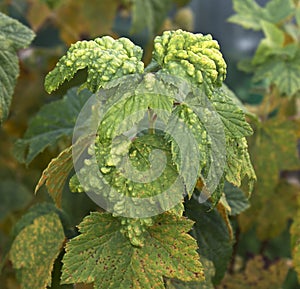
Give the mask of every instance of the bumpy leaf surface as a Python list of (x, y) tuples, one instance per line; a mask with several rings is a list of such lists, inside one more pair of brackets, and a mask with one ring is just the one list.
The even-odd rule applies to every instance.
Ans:
[[(172, 156), (173, 160), (176, 165), (178, 170), (183, 178), (189, 196), (191, 196), (197, 180), (193, 175), (192, 172), (196, 172), (197, 176), (208, 163), (209, 155), (209, 142), (206, 129), (197, 116), (187, 105), (182, 104), (175, 108), (169, 121), (167, 126), (167, 130), (169, 134), (165, 137), (172, 140), (171, 144)], [(179, 146), (175, 139), (184, 139)], [(197, 158), (194, 156), (199, 156), (199, 162), (196, 163)]]
[(16, 53), (19, 49), (24, 48), (30, 44), (34, 37), (34, 33), (28, 28), (16, 20), (11, 18), (0, 12), (0, 66), (1, 64), (0, 73), (0, 123), (7, 118), (12, 97), (17, 78), (19, 74), (18, 58)]
[(212, 279), (214, 283), (220, 282), (227, 268), (227, 265), (230, 259), (232, 251), (232, 241), (228, 229), (219, 212), (215, 209), (209, 212), (208, 213), (209, 207), (205, 204), (199, 204), (197, 200), (192, 199), (186, 203), (186, 215), (195, 222), (195, 225), (192, 234), (196, 239), (199, 247), (198, 251), (200, 256), (203, 256), (214, 263), (216, 272)]
[(83, 90), (77, 93), (77, 88), (72, 88), (66, 94), (63, 99), (55, 101), (42, 107), (42, 108), (30, 122), (27, 130), (23, 138), (23, 139), (18, 140), (15, 146), (15, 154), (19, 161), (29, 164), (35, 157), (49, 146), (55, 145), (57, 141), (66, 137), (69, 143), (73, 133), (73, 129), (75, 125), (76, 119), (82, 107), (91, 95), (91, 93), (87, 90)]
[(34, 220), (32, 224), (24, 228), (15, 239), (12, 245), (9, 258), (12, 262), (15, 269), (17, 269), (17, 275), (23, 289), (30, 289), (34, 288), (41, 289), (51, 285), (51, 273), (53, 264), (61, 249), (65, 238), (63, 228), (59, 218), (55, 213), (51, 213), (39, 217)]
[(164, 32), (162, 36), (157, 36), (154, 41), (153, 59), (157, 62), (163, 71), (175, 76), (184, 78), (196, 85), (203, 85), (207, 94), (210, 96), (215, 86), (220, 86), (225, 78), (226, 74), (226, 64), (219, 49), (219, 45), (216, 40), (213, 40), (211, 35), (194, 34), (180, 30)]
[(79, 282), (90, 283), (94, 282), (94, 288), (101, 289), (124, 289), (132, 288), (139, 289), (152, 289), (157, 288), (164, 289), (163, 277), (173, 278), (177, 278), (184, 281), (200, 281), (204, 279), (203, 270), (196, 252), (196, 242), (186, 232), (190, 230), (192, 222), (182, 217), (178, 217), (166, 213), (158, 217), (155, 223), (145, 234), (145, 243), (144, 247), (133, 247), (129, 241), (120, 231), (121, 226), (119, 220), (108, 214), (92, 213), (90, 216), (86, 217), (79, 227), (81, 234), (73, 239), (67, 244), (66, 253), (63, 259), (63, 268), (62, 283), (79, 283)]
[(109, 36), (104, 36), (104, 37), (89, 41), (79, 41), (76, 43), (71, 45), (66, 55), (61, 58), (54, 69), (46, 76), (45, 83), (45, 87), (48, 93), (53, 91), (66, 80), (70, 80), (75, 74), (79, 70), (87, 68), (88, 72), (86, 83), (86, 87), (94, 93), (111, 80), (129, 74), (142, 73), (144, 69), (144, 65), (141, 60), (142, 56), (142, 49), (138, 46), (134, 45), (128, 38), (120, 38), (116, 40)]
[(261, 30), (261, 20), (268, 21), (275, 24), (288, 17), (294, 14), (295, 10), (294, 4), (292, 0), (273, 0), (269, 1), (265, 7), (259, 6), (255, 0), (233, 0), (233, 8), (237, 13), (229, 18), (229, 21), (241, 25), (246, 28), (250, 28), (256, 30)]

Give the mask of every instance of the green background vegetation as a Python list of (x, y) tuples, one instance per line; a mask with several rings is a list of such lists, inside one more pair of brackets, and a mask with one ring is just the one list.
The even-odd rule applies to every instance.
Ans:
[[(186, 30), (213, 34), (219, 41), (229, 69), (227, 82), (245, 104), (249, 121), (255, 134), (248, 138), (250, 154), (258, 179), (249, 202), (245, 198), (235, 199), (237, 188), (226, 187), (226, 196), (232, 211), (228, 219), (223, 220), (222, 207), (209, 212), (191, 201), (187, 206), (187, 216), (196, 222), (192, 235), (197, 239), (199, 247), (203, 248), (203, 264), (208, 282), (204, 284), (184, 284), (178, 281), (166, 281), (167, 288), (228, 288), (232, 289), (255, 288), (300, 288), (297, 277), (300, 273), (300, 240), (299, 175), (298, 141), (300, 133), (299, 120), (300, 67), (300, 3), (295, 0), (272, 0), (262, 7), (253, 0), (233, 0), (232, 4), (236, 14), (230, 16), (229, 21), (254, 32), (247, 34), (253, 41), (248, 50), (239, 49), (238, 39), (232, 34), (221, 35), (217, 27), (225, 25), (225, 19), (220, 18), (220, 9), (199, 4), (194, 7), (207, 8), (200, 15), (213, 15), (214, 27), (199, 28), (198, 12), (188, 8), (189, 1), (181, 0), (149, 1), (109, 0), (98, 1), (44, 0), (1, 0), (0, 11), (18, 20), (35, 31), (36, 37), (28, 48), (22, 49), (26, 44), (25, 40), (14, 46), (11, 51), (18, 54), (20, 69), (9, 112), (0, 129), (0, 254), (2, 261), (0, 281), (0, 287), (5, 289), (24, 288), (44, 288), (46, 284), (38, 284), (39, 280), (46, 280), (51, 288), (72, 288), (72, 285), (59, 285), (61, 262), (62, 256), (51, 255), (43, 256), (37, 261), (41, 272), (48, 272), (47, 264), (56, 259), (52, 275), (52, 284), (46, 275), (38, 279), (37, 268), (27, 271), (19, 270), (11, 265), (26, 262), (31, 269), (30, 252), (33, 246), (37, 252), (43, 252), (43, 246), (55, 248), (55, 244), (64, 242), (64, 236), (71, 238), (78, 234), (75, 228), (89, 212), (97, 210), (97, 206), (84, 194), (72, 194), (67, 185), (63, 189), (62, 207), (65, 213), (56, 210), (45, 186), (41, 187), (36, 197), (34, 191), (42, 172), (53, 158), (71, 144), (68, 138), (60, 138), (58, 144), (54, 142), (27, 165), (20, 163), (17, 159), (24, 160), (17, 147), (30, 122), (43, 105), (63, 98), (69, 88), (82, 83), (86, 76), (84, 71), (49, 96), (44, 89), (45, 77), (72, 42), (109, 34), (115, 38), (126, 36), (144, 49), (143, 61), (147, 65), (151, 58), (153, 38), (164, 30), (181, 28)], [(13, 239), (21, 241), (14, 243), (14, 255), (7, 259), (7, 254)], [(26, 249), (21, 242), (32, 238), (32, 244)], [(35, 230), (47, 220), (47, 224), (40, 233)], [(75, 288), (91, 288), (87, 285), (77, 284)], [(31, 237), (38, 234), (44, 237), (36, 240)], [(0, 30), (0, 46), (7, 42), (2, 39)], [(246, 30), (234, 30), (241, 35)], [(1, 119), (6, 114), (1, 111)]]

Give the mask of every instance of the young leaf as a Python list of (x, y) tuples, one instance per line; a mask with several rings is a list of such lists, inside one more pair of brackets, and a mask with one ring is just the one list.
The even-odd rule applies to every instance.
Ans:
[(149, 289), (151, 288), (164, 289), (163, 276), (169, 278), (176, 278), (185, 281), (200, 281), (204, 279), (203, 270), (196, 252), (196, 242), (186, 232), (190, 230), (192, 222), (182, 217), (179, 217), (166, 213), (158, 217), (154, 225), (145, 232), (145, 243), (143, 247), (136, 247), (132, 246), (128, 239), (120, 232), (121, 225), (117, 218), (113, 218), (110, 214), (93, 213), (89, 216), (87, 216), (79, 226), (81, 234), (70, 241), (66, 247), (66, 253), (63, 259), (63, 267), (62, 282), (66, 284), (83, 282), (84, 283), (90, 283), (94, 282), (94, 288), (101, 289), (126, 289), (130, 288), (141, 289)]
[(116, 40), (109, 36), (105, 36), (103, 37), (88, 41), (79, 41), (76, 43), (71, 45), (66, 55), (61, 58), (54, 69), (46, 76), (45, 83), (45, 87), (48, 93), (50, 93), (55, 90), (66, 80), (70, 80), (76, 73), (79, 70), (87, 68), (88, 72), (86, 86), (91, 92), (96, 92), (108, 82), (114, 78), (118, 78), (124, 75), (138, 73), (143, 73), (144, 65), (141, 60), (142, 56), (142, 49), (138, 46), (134, 45), (128, 38), (120, 38)]
[(63, 228), (59, 218), (55, 213), (52, 213), (38, 217), (34, 220), (32, 224), (26, 227), (18, 234), (13, 243), (9, 255), (9, 257), (12, 262), (14, 268), (17, 269), (17, 275), (23, 289), (28, 289), (37, 288), (41, 289), (51, 285), (51, 273), (54, 262), (61, 250), (65, 239)]
[(85, 103), (92, 94), (87, 90), (83, 90), (77, 93), (77, 88), (71, 88), (61, 100), (58, 100), (44, 106), (41, 109), (30, 122), (27, 130), (23, 138), (17, 141), (15, 145), (15, 155), (19, 161), (28, 164), (40, 153), (49, 146), (55, 145), (59, 139), (66, 137), (70, 141), (77, 116)]
[(153, 58), (159, 65), (162, 69), (160, 70), (175, 76), (184, 78), (197, 86), (202, 85), (207, 95), (211, 95), (215, 87), (221, 85), (226, 76), (226, 64), (219, 49), (219, 45), (216, 40), (212, 39), (211, 35), (194, 34), (180, 30), (164, 32), (162, 36), (157, 36), (154, 40), (154, 45)]
[(167, 16), (167, 14), (171, 8), (172, 0), (167, 0), (163, 1), (157, 0), (150, 0), (146, 1), (142, 0), (133, 1), (132, 11), (133, 15), (131, 32), (133, 33), (140, 32), (142, 29), (147, 28), (151, 36), (156, 35), (162, 25), (164, 20)]
[(11, 18), (0, 12), (0, 63), (1, 67), (0, 74), (0, 124), (7, 118), (12, 97), (17, 78), (19, 75), (19, 70), (17, 52), (19, 49), (24, 48), (29, 45), (35, 36), (33, 32), (28, 28), (16, 20)]
[(191, 234), (196, 238), (199, 247), (198, 251), (200, 256), (203, 256), (214, 263), (216, 273), (212, 279), (214, 283), (218, 283), (222, 279), (225, 272), (232, 253), (232, 241), (227, 227), (218, 211), (215, 209), (209, 212), (207, 211), (211, 208), (206, 204), (199, 204), (198, 201), (193, 198), (185, 204), (186, 210), (186, 215), (196, 223)]

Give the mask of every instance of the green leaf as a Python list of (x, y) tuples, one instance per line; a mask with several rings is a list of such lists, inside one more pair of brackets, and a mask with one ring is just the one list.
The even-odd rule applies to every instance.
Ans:
[(229, 22), (235, 23), (240, 25), (248, 29), (260, 30), (261, 28), (260, 21), (265, 18), (265, 14), (262, 7), (261, 7), (253, 0), (233, 0), (233, 8), (238, 13), (234, 15), (229, 18)]
[(24, 48), (29, 45), (35, 36), (33, 31), (16, 20), (0, 12), (0, 36), (2, 49), (12, 50), (15, 51), (19, 49)]
[[(188, 195), (191, 197), (198, 178), (203, 168), (207, 165), (209, 156), (209, 142), (205, 126), (201, 122), (196, 114), (187, 105), (183, 104), (177, 106), (173, 111), (172, 115), (168, 122), (166, 130), (168, 134), (166, 138), (171, 140), (171, 144), (172, 158), (177, 167), (177, 169), (184, 181)], [(184, 142), (180, 142), (180, 147), (176, 140), (179, 140), (184, 138)]]
[(233, 0), (233, 8), (238, 13), (232, 16), (228, 19), (229, 21), (240, 25), (248, 29), (258, 30), (262, 29), (262, 25), (261, 20), (267, 21), (275, 24), (281, 21), (294, 14), (295, 7), (292, 0), (273, 0), (269, 1), (265, 7), (259, 6), (255, 0)]
[(287, 19), (295, 14), (295, 5), (293, 0), (270, 0), (272, 1), (268, 1), (265, 7), (265, 10), (267, 15), (270, 22), (275, 23), (275, 24)]
[(20, 183), (15, 180), (9, 179), (5, 180), (1, 180), (0, 187), (0, 220), (2, 220), (13, 211), (19, 210), (26, 207), (32, 199), (32, 194), (24, 185)]
[(271, 262), (266, 263), (263, 256), (256, 256), (247, 262), (246, 267), (244, 271), (233, 274), (227, 275), (225, 277), (217, 288), (220, 289), (224, 289), (228, 288), (233, 289), (254, 289), (277, 288), (281, 288), (287, 275), (289, 268), (288, 261), (283, 259)]
[[(168, 13), (171, 8), (172, 0), (167, 0), (163, 1), (157, 0), (150, 0), (146, 1), (142, 0), (134, 0), (132, 8), (133, 15), (131, 32), (134, 33), (141, 32), (144, 28), (148, 29), (150, 36), (156, 35), (163, 23), (168, 14)], [(147, 15), (147, 17), (144, 16)]]
[(28, 164), (40, 153), (50, 146), (56, 145), (58, 140), (65, 138), (70, 142), (71, 137), (73, 133), (73, 129), (75, 125), (76, 119), (80, 111), (91, 94), (88, 90), (83, 90), (77, 93), (77, 88), (72, 88), (67, 93), (63, 98), (63, 99), (55, 101), (42, 107), (40, 111), (36, 114), (30, 122), (27, 130), (23, 138), (17, 141), (15, 145), (15, 155), (19, 161)]
[(24, 48), (29, 45), (35, 36), (33, 32), (28, 28), (16, 20), (11, 18), (0, 12), (0, 66), (1, 64), (0, 73), (0, 124), (7, 118), (16, 81), (19, 75), (19, 69), (17, 53), (18, 49)]
[(284, 32), (275, 25), (269, 22), (265, 21), (262, 20), (261, 23), (262, 29), (266, 37), (266, 38), (261, 41), (252, 60), (253, 64), (258, 64), (265, 61), (268, 56), (271, 55), (273, 51), (283, 47), (284, 42), (285, 38)]
[(17, 271), (17, 276), (21, 284), (23, 289), (27, 289), (37, 288), (41, 289), (51, 285), (51, 273), (54, 262), (61, 250), (65, 239), (64, 232), (59, 218), (55, 213), (52, 213), (38, 217), (34, 220), (32, 224), (24, 228), (15, 239), (10, 250), (9, 257), (12, 262), (13, 266)]
[(207, 95), (211, 95), (214, 88), (221, 85), (226, 76), (226, 64), (219, 49), (219, 45), (217, 41), (212, 39), (211, 35), (194, 34), (189, 32), (179, 30), (173, 31), (165, 31), (162, 36), (157, 36), (154, 40), (154, 44), (153, 59), (158, 63), (161, 68), (161, 72), (165, 72), (178, 77), (184, 78), (197, 86), (202, 85)]
[(297, 210), (295, 216), (293, 216), (293, 221), (292, 225), (290, 229), (291, 239), (291, 244), (293, 263), (294, 269), (295, 269), (298, 275), (298, 279), (300, 276), (300, 221), (299, 198), (298, 196), (297, 205)]
[(214, 263), (216, 272), (213, 278), (213, 283), (218, 283), (222, 279), (225, 272), (232, 253), (232, 243), (228, 229), (219, 212), (215, 209), (209, 212), (210, 207), (206, 204), (200, 204), (194, 199), (192, 199), (185, 204), (187, 217), (195, 221), (195, 225), (192, 234), (196, 239), (199, 247), (198, 251), (200, 256), (203, 256)]
[[(243, 178), (247, 176), (249, 180), (250, 192), (256, 177), (250, 159), (248, 152), (247, 143), (245, 136), (251, 135), (253, 131), (245, 119), (245, 114), (242, 108), (233, 100), (233, 92), (229, 90), (226, 86), (222, 86), (214, 91), (210, 98), (208, 103), (204, 101), (200, 94), (194, 99), (186, 101), (193, 110), (197, 112), (206, 107), (208, 111), (201, 115), (201, 121), (205, 120), (212, 112), (216, 112), (215, 117), (204, 123), (204, 129), (197, 128), (198, 132), (194, 132), (204, 140), (203, 130), (207, 130), (206, 134), (214, 140), (215, 146), (213, 155), (210, 148), (206, 148), (207, 152), (205, 157), (205, 150), (200, 150), (201, 155), (203, 155), (205, 161), (209, 163), (209, 152), (212, 158), (210, 163), (216, 176), (219, 173), (219, 178), (214, 181), (219, 182), (223, 173), (223, 166), (225, 171), (225, 179), (239, 187)], [(217, 202), (223, 191), (222, 182), (216, 191), (213, 203)], [(222, 160), (222, 157), (226, 158), (226, 160)], [(218, 117), (219, 121), (214, 120)], [(225, 131), (222, 137), (222, 131)]]
[(128, 38), (120, 38), (115, 40), (109, 36), (106, 36), (88, 41), (79, 41), (76, 43), (71, 45), (66, 55), (61, 58), (54, 69), (46, 76), (45, 83), (45, 87), (48, 93), (50, 93), (55, 90), (66, 80), (72, 79), (78, 70), (88, 68), (88, 76), (85, 84), (88, 89), (93, 92), (96, 92), (108, 82), (114, 78), (118, 78), (124, 75), (138, 73), (143, 73), (144, 65), (141, 60), (143, 51), (140, 47), (135, 45)]
[(212, 102), (213, 106), (219, 115), (224, 126), (225, 133), (228, 137), (233, 138), (242, 138), (250, 135), (253, 133), (252, 129), (248, 123), (246, 122), (245, 115), (244, 111), (232, 100), (231, 95), (232, 91), (230, 91), (225, 85), (223, 87), (216, 89), (213, 93), (210, 99)]
[(160, 215), (153, 226), (148, 229), (145, 233), (145, 243), (143, 247), (136, 247), (132, 246), (128, 239), (120, 232), (121, 225), (117, 218), (114, 218), (109, 214), (92, 213), (89, 217), (88, 215), (79, 226), (81, 234), (70, 241), (66, 247), (66, 253), (63, 259), (63, 267), (62, 282), (66, 284), (84, 282), (82, 283), (90, 283), (94, 282), (94, 288), (101, 289), (124, 289), (132, 288), (139, 289), (148, 289), (157, 288), (164, 289), (163, 276), (169, 278), (177, 278), (184, 281), (199, 281), (203, 280), (203, 270), (196, 252), (196, 242), (186, 232), (190, 230), (192, 222), (182, 217), (177, 217), (173, 215), (167, 214)]
[(243, 191), (242, 192), (239, 188), (235, 187), (229, 183), (226, 182), (225, 185), (224, 189), (226, 200), (230, 208), (230, 210), (229, 214), (233, 216), (237, 215), (246, 210), (250, 207), (250, 204), (248, 200)]
[(286, 45), (285, 42), (285, 35), (284, 31), (280, 29), (275, 25), (269, 22), (261, 21), (262, 25), (262, 29), (266, 37), (266, 38), (261, 41), (257, 49), (252, 61), (252, 65), (263, 65), (270, 57), (275, 56), (276, 58), (280, 57), (284, 61), (293, 59), (297, 53), (298, 47), (297, 43), (293, 43)]
[[(158, 202), (156, 205), (163, 211), (171, 209), (175, 204), (183, 198), (184, 190), (184, 185), (178, 175), (176, 168), (172, 161), (170, 144), (166, 142), (163, 135), (158, 133), (154, 134), (146, 134), (136, 138), (132, 142), (128, 141), (127, 137), (118, 139), (119, 145), (114, 140), (114, 148), (112, 149), (111, 143), (102, 142), (100, 138), (95, 147), (97, 163), (89, 162), (81, 169), (80, 173), (81, 177), (84, 181), (84, 188), (95, 192), (99, 191), (112, 202), (106, 205), (115, 213), (121, 215), (125, 213), (133, 216), (137, 214), (147, 215), (152, 213), (153, 207), (153, 203), (151, 206), (151, 200), (156, 197)], [(91, 171), (99, 170), (103, 173), (97, 181), (90, 174)], [(149, 205), (136, 205), (134, 198), (148, 198), (145, 202)], [(123, 195), (133, 197), (124, 205)], [(168, 198), (163, 196), (166, 191)], [(115, 149), (116, 153), (110, 153), (114, 151)], [(125, 144), (129, 143), (129, 147)], [(126, 157), (128, 153), (128, 160)]]
[[(105, 94), (100, 96), (107, 101), (102, 110), (105, 114), (98, 129), (98, 132), (102, 138), (110, 139), (119, 134), (132, 128), (132, 126), (139, 124), (144, 117), (149, 108), (155, 113), (160, 121), (166, 122), (172, 112), (173, 104), (173, 99), (166, 92), (166, 87), (153, 74), (149, 73), (142, 78), (138, 77), (134, 78), (125, 78), (120, 80), (120, 86), (117, 92), (113, 89), (105, 90)], [(130, 82), (134, 82), (131, 87), (125, 82)], [(124, 95), (124, 91), (130, 91), (130, 94)], [(152, 88), (147, 88), (148, 84)]]
[(286, 95), (290, 97), (294, 95), (295, 93), (299, 91), (300, 87), (300, 52), (298, 49), (297, 53), (293, 59), (285, 59), (273, 57), (267, 61), (261, 66), (256, 68), (253, 81), (267, 80), (269, 85), (275, 84), (278, 88), (279, 92), (284, 95)]

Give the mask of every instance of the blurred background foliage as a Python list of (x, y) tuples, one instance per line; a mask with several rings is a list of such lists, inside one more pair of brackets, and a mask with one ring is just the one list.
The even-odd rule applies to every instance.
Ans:
[[(2, 272), (0, 276), (0, 288), (7, 289), (19, 288), (14, 271), (5, 257), (11, 238), (11, 229), (18, 219), (35, 203), (51, 202), (44, 186), (35, 197), (33, 192), (42, 172), (53, 157), (57, 156), (68, 144), (62, 140), (58, 146), (47, 149), (27, 167), (19, 163), (13, 155), (13, 146), (17, 139), (23, 136), (29, 121), (44, 104), (61, 98), (69, 88), (80, 83), (85, 76), (85, 70), (50, 96), (46, 93), (43, 86), (45, 75), (49, 72), (71, 44), (78, 40), (90, 39), (104, 35), (110, 35), (115, 38), (126, 36), (145, 50), (143, 62), (148, 63), (151, 57), (153, 37), (165, 30), (181, 28), (193, 32), (210, 33), (221, 44), (221, 50), (228, 65), (227, 85), (234, 90), (249, 111), (257, 116), (248, 118), (255, 131), (255, 135), (249, 139), (250, 150), (258, 178), (253, 195), (250, 200), (251, 207), (239, 216), (231, 217), (236, 241), (233, 250), (233, 254), (225, 277), (218, 288), (282, 288), (287, 289), (300, 288), (294, 268), (299, 271), (300, 257), (297, 250), (300, 217), (297, 199), (299, 198), (299, 163), (297, 145), (300, 134), (299, 125), (299, 109), (298, 92), (288, 97), (271, 81), (266, 78), (254, 83), (252, 77), (255, 70), (250, 69), (250, 74), (240, 71), (237, 66), (245, 68), (245, 62), (238, 65), (241, 60), (250, 59), (254, 54), (264, 34), (261, 28), (250, 27), (235, 18), (231, 18), (232, 24), (226, 20), (234, 14), (233, 4), (239, 1), (225, 0), (149, 0), (142, 1), (120, 0), (80, 0), (0, 0), (0, 11), (20, 21), (35, 31), (36, 37), (29, 48), (19, 51), (21, 71), (15, 91), (9, 116), (0, 129), (0, 256), (2, 260)], [(62, 207), (69, 217), (69, 221), (74, 228), (88, 212), (96, 209), (96, 205), (84, 194), (71, 194), (67, 186), (65, 186)], [(299, 24), (289, 18), (278, 25), (287, 40), (299, 46)], [(71, 286), (60, 286), (58, 280), (60, 264), (58, 259), (54, 267), (52, 288), (66, 288)], [(264, 7), (267, 0), (256, 2)], [(75, 288), (90, 288), (79, 284)], [(294, 256), (294, 267), (292, 261), (292, 252)]]

